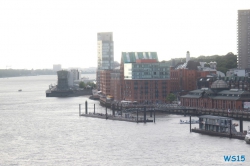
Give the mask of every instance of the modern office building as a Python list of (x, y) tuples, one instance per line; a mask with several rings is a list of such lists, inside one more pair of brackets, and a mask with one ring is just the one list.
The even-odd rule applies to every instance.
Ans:
[(170, 82), (169, 84), (170, 78), (170, 64), (165, 62), (158, 62), (158, 57), (156, 52), (122, 52), (121, 63), (120, 75), (121, 81), (121, 86), (122, 100), (133, 101), (140, 103), (153, 103), (161, 101), (166, 102), (166, 98), (170, 88), (169, 89)]
[(238, 68), (241, 69), (250, 68), (250, 9), (246, 10), (238, 10)]
[(97, 34), (97, 58), (98, 56), (97, 64), (98, 62), (97, 69), (97, 88), (100, 89), (100, 71), (103, 70), (112, 70), (113, 68), (114, 63), (114, 59), (113, 34), (112, 32), (103, 32)]

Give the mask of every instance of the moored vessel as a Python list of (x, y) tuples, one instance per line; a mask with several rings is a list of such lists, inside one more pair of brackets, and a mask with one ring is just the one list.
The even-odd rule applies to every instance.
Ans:
[[(192, 133), (193, 132), (210, 135), (223, 137), (227, 137), (239, 139), (244, 140), (245, 136), (246, 135), (242, 132), (238, 132), (235, 127), (235, 124), (232, 123), (233, 118), (218, 116), (207, 115), (203, 115), (199, 117), (199, 128), (196, 128), (192, 129)], [(240, 127), (241, 129), (241, 126)]]

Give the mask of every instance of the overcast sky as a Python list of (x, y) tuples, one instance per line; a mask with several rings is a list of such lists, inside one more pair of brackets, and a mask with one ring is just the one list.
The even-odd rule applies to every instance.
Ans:
[(0, 0), (0, 68), (27, 69), (32, 69), (52, 68), (53, 64), (61, 64), (63, 68), (74, 67), (97, 67), (97, 32), (113, 32), (114, 48), (114, 56), (116, 61), (120, 62), (121, 52), (130, 51), (136, 52), (151, 51), (156, 51), (160, 60), (169, 60), (172, 58), (185, 57), (186, 51), (190, 51), (191, 57), (196, 57), (202, 55), (224, 55), (230, 52), (237, 54), (237, 10), (242, 9), (250, 9), (250, 0)]

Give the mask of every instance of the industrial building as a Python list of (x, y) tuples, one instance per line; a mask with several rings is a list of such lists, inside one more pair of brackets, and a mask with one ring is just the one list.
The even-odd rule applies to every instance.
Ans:
[(75, 82), (80, 80), (80, 71), (75, 69), (73, 69), (69, 71), (67, 70), (63, 70), (57, 71), (58, 81), (57, 85), (57, 89), (61, 89), (64, 90), (72, 88), (77, 87), (79, 86), (77, 82), (77, 85)]

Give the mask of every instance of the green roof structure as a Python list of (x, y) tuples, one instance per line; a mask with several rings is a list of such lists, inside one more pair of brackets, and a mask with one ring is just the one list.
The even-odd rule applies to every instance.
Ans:
[(157, 60), (158, 63), (158, 59), (157, 52), (122, 52), (122, 62), (125, 63), (134, 63), (137, 61), (135, 60), (142, 59), (153, 59)]

